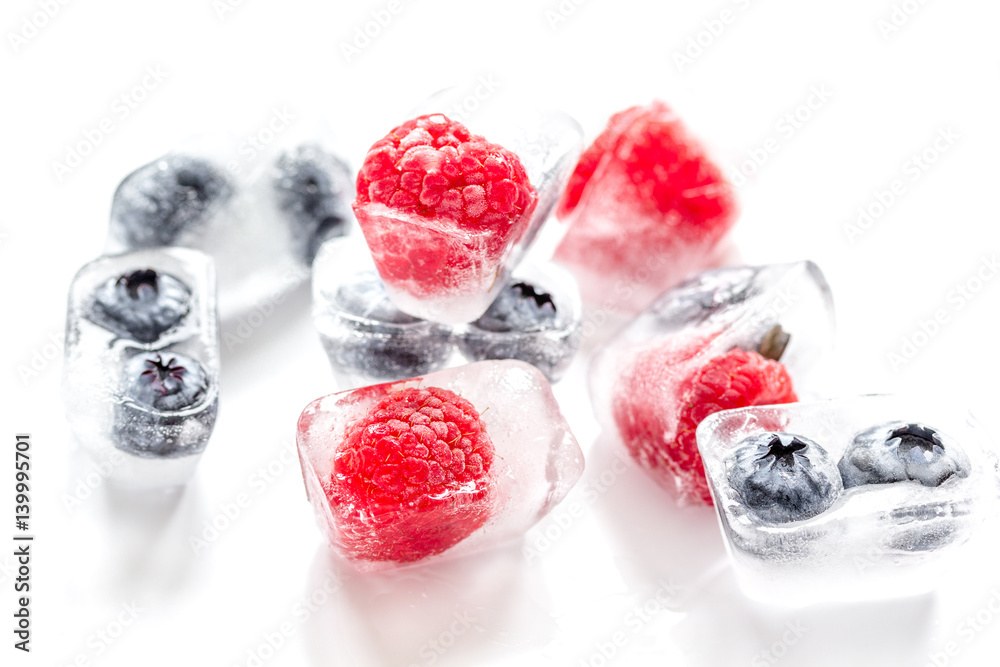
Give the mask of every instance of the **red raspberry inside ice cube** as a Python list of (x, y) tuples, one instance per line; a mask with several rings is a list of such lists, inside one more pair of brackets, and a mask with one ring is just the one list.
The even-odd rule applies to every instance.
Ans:
[(337, 451), (326, 495), (340, 520), (338, 526), (345, 551), (363, 560), (407, 562), (421, 559), (449, 549), (481, 526), (490, 517), (492, 484), (490, 474), (494, 456), (493, 445), (474, 405), (443, 387), (408, 388), (388, 395), (373, 406), (366, 416), (347, 427), (344, 443)]
[[(475, 262), (470, 255), (482, 255), (486, 265), (499, 261), (506, 250), (523, 235), (538, 197), (517, 155), (470, 132), (465, 126), (440, 114), (417, 117), (395, 128), (371, 147), (359, 172), (354, 208), (383, 279), (391, 283), (409, 283), (409, 290), (420, 295), (430, 295), (462, 286), (468, 273), (476, 271), (484, 262)], [(379, 203), (398, 213), (444, 224), (445, 235), (422, 233), (392, 221), (387, 224), (370, 205)], [(469, 243), (468, 235), (478, 238)]]

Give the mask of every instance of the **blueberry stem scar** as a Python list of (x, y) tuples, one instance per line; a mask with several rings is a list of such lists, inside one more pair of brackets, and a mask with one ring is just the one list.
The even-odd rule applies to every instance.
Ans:
[(775, 435), (768, 445), (768, 449), (766, 454), (762, 456), (759, 460), (763, 460), (769, 457), (774, 457), (775, 464), (780, 463), (787, 467), (792, 467), (794, 459), (794, 453), (802, 450), (806, 448), (806, 444), (795, 438), (789, 438), (787, 443), (780, 436)]
[(124, 285), (130, 298), (135, 299), (139, 298), (139, 290), (142, 286), (146, 286), (152, 289), (154, 294), (158, 293), (158, 276), (156, 271), (152, 269), (136, 270), (128, 275), (124, 275), (119, 278), (118, 283)]
[(895, 439), (899, 457), (905, 457), (913, 448), (919, 448), (923, 453), (928, 454), (936, 447), (943, 448), (943, 444), (933, 429), (916, 424), (911, 423), (894, 430), (889, 434), (890, 444)]
[(530, 298), (534, 300), (537, 307), (541, 310), (547, 303), (555, 311), (556, 307), (554, 302), (549, 294), (545, 292), (539, 292), (530, 284), (523, 282), (518, 282), (511, 287), (520, 293), (523, 298)]
[(151, 378), (150, 385), (156, 389), (163, 396), (172, 393), (165, 380), (172, 379), (176, 382), (176, 387), (174, 387), (174, 392), (178, 390), (183, 383), (183, 377), (186, 371), (185, 367), (180, 365), (176, 365), (176, 358), (171, 357), (168, 362), (164, 362), (162, 356), (157, 353), (156, 360), (151, 360), (147, 359), (145, 362), (149, 367), (140, 374), (142, 376)]

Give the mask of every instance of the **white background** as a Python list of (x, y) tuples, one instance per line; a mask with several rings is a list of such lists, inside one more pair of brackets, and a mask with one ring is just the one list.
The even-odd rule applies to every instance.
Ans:
[[(1000, 6), (987, 0), (798, 2), (787, 0), (689, 3), (624, 1), (479, 3), (412, 0), (349, 59), (343, 49), (388, 2), (324, 3), (248, 0), (231, 7), (212, 0), (68, 2), (47, 19), (35, 0), (7, 0), (0, 18), (3, 89), (0, 260), (4, 307), (3, 440), (26, 430), (34, 437), (34, 651), (27, 657), (10, 648), (13, 601), (9, 548), (0, 549), (2, 664), (193, 665), (265, 665), (554, 664), (762, 665), (844, 665), (994, 664), (1000, 645), (996, 559), (978, 554), (969, 566), (941, 581), (934, 596), (879, 604), (799, 611), (759, 608), (738, 594), (711, 509), (678, 509), (638, 471), (614, 465), (614, 451), (590, 417), (582, 359), (557, 391), (589, 460), (582, 486), (520, 545), (442, 566), (362, 579), (340, 571), (324, 550), (290, 452), (296, 417), (305, 403), (335, 388), (309, 317), (307, 289), (290, 296), (242, 346), (223, 352), (222, 405), (215, 434), (194, 481), (181, 496), (153, 502), (114, 494), (104, 484), (72, 509), (64, 501), (94, 469), (68, 435), (59, 396), (64, 308), (70, 278), (101, 250), (113, 187), (130, 170), (198, 134), (244, 137), (264, 128), (277, 108), (328, 121), (355, 167), (368, 147), (430, 93), (452, 84), (474, 91), (481, 76), (497, 84), (491, 98), (562, 108), (579, 119), (591, 140), (611, 112), (658, 97), (672, 104), (730, 172), (768, 146), (767, 159), (739, 189), (743, 212), (733, 238), (751, 264), (811, 258), (822, 266), (834, 290), (839, 320), (838, 376), (830, 379), (830, 393), (905, 389), (940, 393), (992, 420), (997, 413), (997, 281), (988, 267), (1000, 246), (996, 207)], [(208, 548), (195, 553), (188, 542), (242, 493), (250, 502)], [(905, 189), (870, 226), (852, 239), (845, 228), (898, 178)], [(108, 118), (112, 128), (78, 166), (60, 175), (54, 166)], [(12, 510), (12, 452), (8, 445), (0, 467), (0, 510)], [(944, 324), (917, 338), (911, 359), (892, 360), (938, 310)], [(681, 586), (666, 609), (649, 602), (664, 584)], [(944, 152), (933, 152), (935, 136), (949, 128), (957, 137)], [(148, 68), (162, 70), (163, 80), (134, 94)], [(914, 173), (911, 158), (929, 149), (935, 163)], [(123, 605), (138, 605), (138, 617), (122, 630)], [(805, 119), (790, 131), (787, 113)], [(261, 483), (268, 464), (277, 475)], [(543, 553), (526, 559), (525, 545)]]

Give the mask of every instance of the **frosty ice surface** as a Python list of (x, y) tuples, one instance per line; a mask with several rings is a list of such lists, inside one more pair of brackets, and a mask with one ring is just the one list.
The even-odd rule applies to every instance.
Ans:
[(819, 269), (809, 261), (791, 264), (724, 268), (705, 272), (667, 292), (597, 352), (590, 371), (590, 391), (599, 422), (619, 435), (631, 455), (664, 487), (677, 493), (682, 502), (711, 502), (694, 439), (694, 428), (705, 415), (734, 403), (745, 405), (792, 401), (810, 386), (811, 375), (832, 343), (833, 313), (829, 289)]
[(525, 262), (516, 269), (503, 290), (482, 317), (457, 329), (458, 347), (470, 361), (489, 359), (519, 359), (537, 367), (553, 382), (559, 380), (571, 362), (581, 342), (582, 307), (575, 279), (564, 269), (551, 263)]
[[(961, 547), (996, 514), (1000, 482), (993, 442), (974, 416), (944, 399), (868, 396), (719, 412), (706, 418), (698, 428), (698, 441), (724, 537), (739, 584), (746, 595), (763, 601), (791, 605), (907, 596), (927, 592), (940, 582), (940, 571), (961, 556)], [(772, 487), (764, 505), (741, 470), (748, 451), (760, 440), (778, 443), (751, 457), (756, 476)], [(779, 439), (796, 447), (795, 441), (810, 441), (810, 449), (800, 449), (794, 462)], [(830, 486), (807, 484), (797, 470), (811, 477), (830, 478)]]
[[(374, 145), (362, 167), (354, 210), (390, 296), (400, 309), (418, 318), (449, 324), (465, 323), (479, 317), (489, 306), (534, 239), (556, 202), (572, 161), (579, 152), (581, 136), (578, 124), (560, 113), (534, 117), (529, 128), (500, 134), (511, 142), (500, 144), (500, 136), (476, 136), (441, 113), (430, 112), (404, 124)], [(477, 118), (471, 130), (478, 133), (485, 124)]]
[(113, 198), (106, 250), (109, 254), (165, 246), (183, 246), (205, 251), (215, 259), (219, 277), (221, 313), (225, 319), (247, 312), (263, 300), (283, 294), (308, 279), (310, 264), (322, 241), (347, 233), (352, 217), (348, 204), (353, 182), (345, 164), (317, 141), (306, 139), (299, 142), (277, 142), (259, 155), (257, 164), (244, 164), (224, 150), (180, 150), (163, 156), (129, 174), (118, 187)]
[[(517, 360), (481, 362), (429, 374), (423, 377), (330, 395), (308, 404), (299, 419), (297, 441), (307, 492), (321, 527), (334, 549), (360, 569), (376, 569), (464, 554), (493, 546), (520, 536), (565, 497), (583, 471), (583, 456), (543, 376), (537, 369)], [(454, 476), (454, 483), (447, 483), (445, 474)]]
[(84, 266), (75, 277), (69, 292), (63, 386), (68, 420), (76, 439), (96, 460), (112, 464), (112, 480), (139, 486), (160, 486), (186, 483), (213, 430), (218, 402), (218, 367), (219, 345), (212, 260), (199, 251), (179, 248), (160, 248), (101, 258)]
[(442, 368), (452, 360), (455, 345), (452, 329), (447, 326), (415, 318), (401, 311), (392, 303), (363, 243), (350, 239), (330, 241), (323, 245), (314, 264), (313, 291), (313, 315), (315, 324), (337, 380), (337, 388), (344, 389), (420, 375)]

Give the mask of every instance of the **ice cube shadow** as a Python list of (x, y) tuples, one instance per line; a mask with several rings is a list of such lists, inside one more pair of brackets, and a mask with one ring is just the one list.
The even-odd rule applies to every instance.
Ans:
[[(202, 514), (202, 496), (196, 478), (186, 486), (155, 489), (131, 488), (105, 479), (93, 492), (93, 497), (77, 511), (87, 512), (95, 523), (95, 532), (104, 538), (90, 542), (100, 550), (101, 572), (91, 573), (98, 588), (115, 600), (134, 598), (147, 601), (174, 598), (192, 579), (194, 561), (187, 541)], [(71, 479), (84, 479), (95, 470), (85, 453), (77, 450), (71, 458)]]
[(544, 577), (539, 567), (525, 562), (518, 542), (498, 549), (423, 566), (376, 573), (359, 573), (324, 546), (318, 549), (307, 581), (310, 592), (320, 589), (331, 576), (340, 585), (330, 602), (318, 609), (306, 622), (306, 635), (311, 664), (420, 664), (459, 665), (477, 664), (486, 656), (509, 651), (512, 656), (547, 645), (558, 631), (550, 612)]
[[(838, 667), (845, 665), (922, 665), (933, 650), (929, 640), (933, 637), (936, 598), (933, 594), (898, 599), (852, 604), (820, 605), (802, 608), (784, 608), (759, 604), (742, 595), (730, 568), (703, 590), (682, 621), (672, 629), (670, 639), (682, 649), (693, 667), (744, 664), (787, 664)], [(720, 632), (725, 635), (726, 641), (719, 641)]]
[(670, 581), (679, 587), (680, 592), (675, 602), (678, 609), (684, 609), (699, 595), (699, 590), (729, 567), (714, 508), (702, 506), (679, 506), (675, 497), (661, 487), (629, 457), (616, 435), (605, 429), (598, 436), (588, 456), (587, 468), (581, 481), (601, 497), (594, 503), (598, 520), (605, 525), (604, 530), (614, 538), (609, 540), (615, 562), (624, 581), (637, 590), (643, 590), (658, 581)]
[[(221, 351), (221, 365), (224, 385), (249, 386), (259, 379), (259, 375), (252, 373), (255, 357), (259, 357), (265, 349), (287, 342), (282, 340), (290, 327), (308, 318), (311, 306), (311, 293), (308, 280), (285, 294), (268, 315), (261, 315), (261, 321), (255, 327), (258, 317), (250, 317), (256, 311), (220, 321)], [(315, 336), (316, 345), (319, 346), (319, 337)]]

